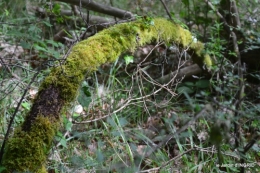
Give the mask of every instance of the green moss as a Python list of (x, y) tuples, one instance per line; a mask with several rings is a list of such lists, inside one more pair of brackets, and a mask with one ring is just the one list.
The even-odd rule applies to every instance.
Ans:
[(58, 123), (52, 123), (49, 119), (44, 117), (38, 116), (35, 121), (32, 127), (30, 132), (25, 132), (20, 129), (16, 129), (14, 136), (9, 140), (6, 147), (3, 161), (3, 165), (8, 169), (6, 170), (22, 172), (29, 171), (37, 172), (41, 173), (46, 171), (43, 165), (44, 165), (48, 154), (51, 147), (52, 141), (58, 127)]

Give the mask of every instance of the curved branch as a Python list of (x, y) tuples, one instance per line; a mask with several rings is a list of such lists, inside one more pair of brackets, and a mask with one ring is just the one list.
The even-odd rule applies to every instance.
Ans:
[(8, 170), (13, 171), (23, 172), (27, 171), (40, 173), (45, 172), (44, 164), (51, 146), (52, 140), (60, 125), (61, 114), (63, 109), (74, 100), (78, 93), (79, 88), (86, 75), (96, 71), (101, 64), (114, 61), (124, 52), (128, 50), (134, 50), (138, 47), (152, 42), (162, 40), (166, 43), (170, 43), (174, 42), (186, 49), (190, 49), (197, 60), (193, 59), (199, 64), (204, 64), (208, 67), (212, 65), (210, 57), (203, 52), (203, 44), (194, 40), (193, 37), (189, 31), (176, 24), (164, 19), (159, 18), (151, 21), (143, 19), (127, 23), (119, 24), (104, 30), (86, 40), (84, 40), (75, 45), (69, 55), (66, 62), (62, 65), (53, 69), (49, 75), (40, 86), (39, 92), (29, 113), (26, 117), (22, 127), (17, 129), (13, 137), (8, 141), (3, 160), (3, 164)]

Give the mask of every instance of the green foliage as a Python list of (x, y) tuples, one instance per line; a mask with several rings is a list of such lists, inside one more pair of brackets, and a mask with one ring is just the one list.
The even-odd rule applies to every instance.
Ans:
[(64, 18), (61, 14), (61, 5), (57, 3), (54, 3), (52, 7), (50, 9), (49, 5), (50, 7), (50, 4), (46, 4), (45, 7), (46, 12), (49, 14), (51, 14), (55, 16), (56, 17), (56, 21), (59, 23), (63, 23), (64, 22)]
[(61, 132), (58, 132), (55, 137), (55, 140), (59, 142), (60, 143), (62, 147), (67, 148), (67, 140), (66, 139)]
[(212, 34), (210, 38), (210, 42), (206, 45), (207, 52), (211, 55), (216, 58), (217, 62), (222, 62), (221, 60), (225, 59), (224, 58), (224, 53), (226, 50), (227, 41), (221, 36), (221, 32), (223, 32), (223, 28), (222, 23), (217, 23), (217, 22), (211, 27), (212, 33)]
[(191, 94), (197, 91), (198, 90), (202, 89), (206, 89), (209, 88), (210, 84), (209, 80), (205, 80), (201, 79), (195, 82), (196, 83), (192, 82), (185, 82), (179, 85), (177, 90), (179, 94), (184, 93)]
[(84, 81), (82, 84), (82, 85), (79, 92), (79, 96), (77, 98), (78, 101), (82, 106), (87, 108), (89, 105), (91, 101), (91, 95), (90, 91), (89, 87), (90, 88), (86, 82)]

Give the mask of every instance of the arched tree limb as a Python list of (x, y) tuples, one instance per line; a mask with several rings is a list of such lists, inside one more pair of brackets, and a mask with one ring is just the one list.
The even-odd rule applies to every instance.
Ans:
[(180, 26), (165, 19), (158, 18), (156, 19), (146, 19), (144, 18), (133, 22), (125, 23), (116, 25), (108, 29), (102, 31), (86, 40), (80, 42), (74, 46), (65, 63), (59, 67), (54, 68), (49, 75), (43, 82), (40, 87), (39, 92), (30, 111), (21, 127), (15, 130), (15, 134), (7, 143), (3, 160), (3, 165), (7, 168), (7, 172), (11, 172), (15, 171), (22, 172), (27, 171), (41, 173), (46, 172), (44, 167), (47, 156), (51, 147), (53, 138), (59, 127), (61, 114), (65, 107), (76, 98), (80, 86), (86, 74), (88, 75), (95, 71), (101, 64), (114, 61), (124, 52), (128, 50), (133, 51), (138, 47), (149, 43), (153, 41), (163, 41), (166, 43), (175, 43), (190, 51), (193, 56), (193, 60), (201, 67), (203, 66), (209, 68), (212, 64), (210, 57), (203, 52), (203, 44), (194, 39), (191, 33)]

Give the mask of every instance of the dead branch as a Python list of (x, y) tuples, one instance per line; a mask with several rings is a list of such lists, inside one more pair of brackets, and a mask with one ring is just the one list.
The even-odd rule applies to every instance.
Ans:
[(201, 73), (202, 71), (200, 67), (196, 64), (193, 64), (193, 65), (186, 67), (183, 68), (170, 73), (170, 74), (164, 76), (156, 80), (160, 83), (164, 83), (168, 82), (171, 78), (175, 76), (175, 80), (176, 80), (184, 78), (191, 77), (193, 75), (197, 75)]
[(56, 1), (64, 2), (84, 8), (89, 10), (94, 11), (105, 14), (109, 15), (123, 19), (127, 19), (134, 18), (134, 16), (131, 12), (127, 11), (117, 8), (100, 4), (95, 2), (91, 0), (58, 0)]

